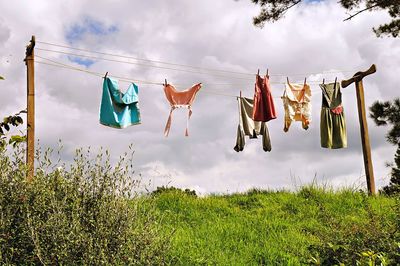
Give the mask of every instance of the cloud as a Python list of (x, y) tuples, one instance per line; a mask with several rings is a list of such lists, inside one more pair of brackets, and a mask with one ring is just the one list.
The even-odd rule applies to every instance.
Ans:
[[(114, 1), (111, 9), (109, 2), (74, 1), (36, 1), (34, 6), (27, 1), (0, 4), (3, 10), (0, 16), (0, 63), (5, 80), (0, 83), (0, 115), (6, 116), (23, 108), (26, 104), (26, 70), (23, 62), (25, 47), (33, 33), (38, 39), (37, 48), (56, 49), (39, 41), (71, 45), (84, 49), (202, 67), (249, 73), (269, 70), (278, 118), (268, 123), (273, 148), (271, 154), (262, 151), (261, 140), (246, 140), (245, 150), (239, 154), (234, 151), (238, 119), (237, 102), (234, 96), (241, 90), (246, 97), (252, 97), (254, 88), (254, 76), (215, 72), (211, 75), (191, 73), (168, 69), (182, 67), (145, 62), (160, 68), (147, 66), (81, 58), (36, 50), (37, 55), (95, 72), (161, 83), (166, 79), (181, 90), (199, 81), (204, 83), (193, 105), (193, 114), (190, 120), (190, 137), (183, 137), (188, 110), (182, 109), (174, 111), (170, 137), (164, 138), (163, 132), (170, 108), (160, 85), (145, 85), (138, 81), (142, 124), (122, 130), (100, 126), (98, 114), (103, 80), (98, 76), (36, 63), (36, 135), (42, 146), (57, 146), (58, 139), (62, 139), (64, 144), (63, 160), (70, 161), (75, 148), (86, 146), (109, 148), (115, 161), (132, 142), (135, 148), (135, 166), (143, 178), (154, 180), (153, 186), (168, 184), (192, 188), (202, 192), (229, 192), (242, 191), (252, 187), (269, 188), (292, 188), (315, 180), (339, 186), (356, 184), (366, 187), (354, 85), (343, 89), (343, 101), (347, 123), (349, 148), (335, 151), (320, 148), (319, 123), (321, 93), (317, 83), (325, 78), (327, 82), (350, 77), (357, 71), (366, 69), (373, 63), (377, 64), (378, 72), (364, 79), (366, 106), (378, 99), (390, 100), (399, 95), (396, 89), (400, 65), (398, 59), (400, 45), (397, 39), (376, 38), (370, 28), (388, 20), (384, 12), (365, 13), (348, 22), (342, 22), (346, 12), (334, 1), (323, 1), (300, 5), (288, 11), (284, 19), (260, 29), (252, 26), (252, 17), (259, 12), (259, 8), (247, 1), (222, 0), (218, 1)], [(312, 85), (313, 99), (312, 124), (308, 131), (303, 130), (299, 124), (293, 124), (288, 133), (283, 133), (283, 106), (280, 98), (286, 76), (293, 82), (307, 79)], [(385, 141), (386, 128), (378, 128), (368, 119), (376, 179), (380, 186), (387, 183), (389, 170), (384, 163), (393, 159), (394, 148)], [(120, 81), (120, 87), (123, 92), (129, 87), (128, 83)], [(124, 61), (144, 64), (126, 57)], [(222, 96), (211, 93), (231, 95)]]

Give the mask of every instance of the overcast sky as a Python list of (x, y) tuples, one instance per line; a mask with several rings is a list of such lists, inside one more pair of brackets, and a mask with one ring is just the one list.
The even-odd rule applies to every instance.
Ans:
[[(271, 75), (272, 89), (279, 118), (268, 123), (273, 152), (267, 153), (262, 150), (261, 139), (246, 141), (245, 150), (239, 153), (234, 151), (238, 118), (237, 102), (235, 98), (207, 93), (208, 91), (237, 96), (241, 89), (244, 96), (253, 97), (255, 77), (239, 75), (230, 78), (99, 60), (91, 60), (36, 50), (37, 55), (77, 67), (116, 76), (163, 83), (164, 79), (182, 89), (198, 82), (204, 83), (193, 105), (189, 137), (184, 137), (187, 110), (175, 110), (169, 137), (165, 139), (163, 131), (170, 110), (161, 86), (138, 83), (142, 124), (119, 130), (99, 125), (99, 106), (101, 98), (102, 78), (85, 73), (41, 64), (35, 64), (36, 104), (36, 135), (43, 147), (56, 147), (59, 139), (64, 143), (63, 160), (70, 161), (77, 147), (109, 148), (113, 157), (117, 157), (127, 150), (130, 143), (134, 144), (136, 169), (146, 181), (151, 180), (150, 188), (165, 184), (194, 189), (200, 193), (244, 191), (254, 187), (266, 189), (286, 188), (291, 189), (313, 181), (334, 186), (366, 187), (354, 84), (343, 90), (343, 102), (347, 123), (348, 149), (335, 150), (321, 149), (319, 133), (321, 93), (317, 83), (324, 78), (329, 81), (351, 77), (357, 70), (366, 70), (374, 62), (379, 70), (364, 80), (366, 103), (369, 107), (374, 100), (389, 100), (399, 96), (397, 81), (400, 70), (400, 39), (377, 38), (372, 31), (372, 27), (388, 21), (388, 15), (382, 12), (364, 13), (347, 22), (342, 22), (347, 13), (334, 0), (305, 3), (288, 11), (284, 19), (260, 29), (252, 26), (252, 17), (258, 14), (259, 8), (249, 1), (215, 0), (192, 1), (182, 0), (158, 1), (96, 1), (80, 0), (58, 1), (0, 1), (0, 73), (7, 79), (0, 83), (0, 114), (1, 118), (26, 107), (26, 70), (23, 60), (26, 46), (33, 34), (40, 41), (154, 60), (248, 73), (264, 72), (268, 68)], [(300, 123), (293, 123), (288, 133), (283, 132), (283, 106), (280, 97), (283, 91), (285, 77), (276, 74), (288, 75), (291, 81), (300, 81), (307, 77), (312, 89), (312, 122), (309, 130), (303, 130)], [(390, 170), (384, 165), (392, 160), (395, 149), (385, 141), (386, 128), (378, 128), (368, 118), (376, 183), (379, 187), (388, 183)], [(38, 43), (37, 48), (67, 50)], [(121, 90), (125, 91), (130, 84), (120, 82)], [(327, 71), (350, 71), (332, 74)]]

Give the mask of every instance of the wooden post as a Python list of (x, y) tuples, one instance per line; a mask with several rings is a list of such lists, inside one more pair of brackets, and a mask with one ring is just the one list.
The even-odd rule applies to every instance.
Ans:
[(359, 119), (362, 144), (364, 162), (368, 191), (369, 194), (372, 195), (376, 193), (375, 188), (375, 184), (372, 161), (371, 152), (366, 115), (364, 95), (364, 91), (362, 79), (366, 76), (372, 74), (376, 72), (376, 66), (373, 64), (367, 71), (361, 72), (357, 72), (351, 79), (342, 81), (341, 84), (343, 88), (348, 87), (351, 83), (355, 82), (356, 87), (357, 101)]
[(26, 158), (26, 162), (28, 169), (27, 177), (28, 181), (32, 180), (34, 176), (34, 169), (35, 137), (35, 100), (34, 77), (34, 54), (35, 40), (35, 36), (32, 36), (30, 43), (26, 49), (26, 56), (25, 61), (27, 68), (27, 137)]

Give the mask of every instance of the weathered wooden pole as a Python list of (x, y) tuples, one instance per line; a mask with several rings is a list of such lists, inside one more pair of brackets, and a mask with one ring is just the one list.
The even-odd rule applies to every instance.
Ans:
[(26, 162), (28, 169), (27, 177), (28, 181), (32, 180), (34, 176), (34, 168), (35, 136), (35, 100), (34, 77), (34, 54), (35, 40), (35, 36), (32, 36), (30, 43), (26, 49), (26, 54), (25, 61), (27, 68), (27, 137), (26, 158)]
[(366, 71), (362, 72), (358, 72), (351, 78), (347, 80), (343, 80), (341, 83), (342, 87), (344, 88), (355, 82), (356, 87), (358, 111), (359, 117), (362, 145), (364, 161), (365, 171), (367, 183), (368, 191), (369, 194), (372, 195), (376, 193), (375, 188), (375, 184), (372, 161), (371, 152), (366, 115), (364, 95), (364, 91), (362, 79), (366, 76), (372, 74), (376, 72), (376, 67), (374, 64)]

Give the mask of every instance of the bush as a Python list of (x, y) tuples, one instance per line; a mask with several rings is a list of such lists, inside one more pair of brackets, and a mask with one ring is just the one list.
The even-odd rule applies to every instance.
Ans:
[(164, 264), (164, 258), (168, 247), (169, 239), (159, 234), (160, 226), (151, 199), (137, 195), (139, 182), (133, 179), (132, 158), (125, 154), (121, 157), (115, 167), (111, 167), (109, 152), (101, 152), (92, 159), (89, 148), (87, 152), (78, 149), (73, 163), (67, 169), (66, 165), (54, 165), (51, 161), (51, 151), (47, 151), (43, 154), (37, 153), (38, 165), (34, 178), (30, 183), (26, 179), (26, 171), (22, 149), (16, 148), (12, 155), (5, 149), (0, 149), (0, 263), (10, 265), (88, 265), (155, 265)]
[(314, 255), (310, 261), (311, 264), (320, 265), (397, 265), (400, 260), (400, 233), (398, 230), (400, 227), (400, 199), (397, 199), (396, 204), (393, 208), (393, 220), (387, 218), (392, 214), (378, 215), (371, 207), (371, 199), (364, 193), (359, 193), (362, 198), (362, 208), (366, 215), (366, 220), (354, 221), (351, 223), (335, 220), (326, 209), (320, 207), (320, 218), (329, 228), (329, 230), (319, 231), (314, 234), (320, 239), (320, 244), (312, 245), (308, 248)]
[(156, 196), (166, 193), (185, 194), (185, 195), (190, 196), (197, 197), (197, 195), (195, 190), (191, 190), (187, 188), (185, 190), (171, 186), (172, 187), (164, 186), (160, 186), (162, 187), (157, 187), (157, 189), (151, 192), (151, 195)]

